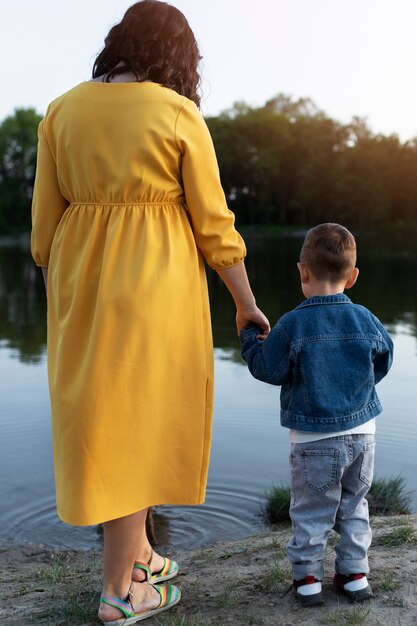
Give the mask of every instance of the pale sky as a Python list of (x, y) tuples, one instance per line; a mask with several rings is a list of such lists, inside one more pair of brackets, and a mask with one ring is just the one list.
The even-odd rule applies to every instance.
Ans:
[[(215, 115), (240, 100), (257, 107), (281, 92), (295, 97), (311, 97), (318, 107), (337, 120), (347, 122), (355, 115), (367, 118), (371, 130), (386, 134), (397, 133), (403, 141), (417, 136), (417, 0), (172, 0), (172, 4), (183, 11), (194, 31), (204, 57), (202, 106), (204, 115)], [(132, 2), (124, 0), (0, 0), (0, 42), (3, 86), (0, 98), (0, 121), (16, 107), (33, 106), (42, 114), (50, 100), (91, 76), (92, 65), (110, 27), (119, 20)]]

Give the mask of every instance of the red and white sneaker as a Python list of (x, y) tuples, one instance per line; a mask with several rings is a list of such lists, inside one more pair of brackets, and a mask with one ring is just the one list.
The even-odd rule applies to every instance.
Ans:
[(334, 575), (334, 584), (335, 588), (338, 592), (343, 593), (353, 602), (360, 602), (371, 598), (373, 595), (372, 591), (365, 574), (361, 573), (347, 575), (337, 574)]
[(317, 606), (323, 604), (322, 587), (322, 582), (314, 577), (309, 575), (302, 579), (293, 581), (292, 588), (293, 593), (300, 602), (303, 607)]

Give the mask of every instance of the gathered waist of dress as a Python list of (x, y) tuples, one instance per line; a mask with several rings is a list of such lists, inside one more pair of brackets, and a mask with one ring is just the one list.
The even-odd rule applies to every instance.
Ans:
[(79, 200), (75, 201), (71, 201), (68, 208), (73, 207), (79, 206), (106, 207), (136, 207), (140, 208), (151, 207), (162, 207), (167, 206), (172, 207), (185, 208), (185, 200), (166, 201), (160, 202), (144, 201), (128, 202), (90, 201), (86, 201)]

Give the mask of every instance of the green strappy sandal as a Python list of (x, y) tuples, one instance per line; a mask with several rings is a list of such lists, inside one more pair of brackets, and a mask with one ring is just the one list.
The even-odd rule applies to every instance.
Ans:
[(106, 621), (102, 620), (105, 626), (128, 626), (153, 616), (174, 606), (180, 601), (181, 595), (180, 589), (173, 585), (164, 585), (160, 587), (152, 585), (155, 590), (160, 594), (160, 603), (157, 608), (139, 612), (135, 612), (131, 601), (131, 590), (125, 600), (115, 597), (103, 595), (100, 600), (103, 603), (118, 609), (123, 613), (124, 617), (111, 621)]
[(169, 580), (173, 578), (178, 574), (179, 568), (178, 564), (176, 562), (164, 557), (164, 564), (162, 568), (158, 571), (152, 573), (150, 567), (150, 563), (152, 559), (152, 555), (147, 563), (136, 561), (134, 565), (134, 569), (142, 570), (145, 574), (145, 578), (143, 582), (148, 582), (152, 584), (158, 584), (165, 581)]

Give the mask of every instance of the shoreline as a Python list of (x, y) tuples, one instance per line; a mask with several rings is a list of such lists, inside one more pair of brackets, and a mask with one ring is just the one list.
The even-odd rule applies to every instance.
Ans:
[[(368, 626), (417, 624), (417, 515), (391, 517), (377, 517), (372, 520), (374, 539), (369, 553), (371, 569), (370, 580), (375, 598), (361, 605), (351, 605), (346, 597), (336, 595), (332, 587), (334, 533), (330, 538), (326, 561), (326, 574), (323, 582), (325, 605), (303, 610), (290, 593), (283, 596), (291, 584), (291, 574), (285, 554), (285, 546), (290, 534), (289, 526), (281, 526), (275, 530), (235, 541), (221, 542), (209, 548), (168, 554), (180, 563), (180, 575), (173, 581), (181, 587), (184, 596), (177, 608), (145, 621), (148, 626), (233, 626), (304, 626), (364, 624)], [(55, 626), (93, 626), (100, 623), (95, 617), (101, 585), (101, 553), (96, 550), (69, 550), (28, 543), (18, 544), (3, 541), (0, 547), (0, 625), (17, 626), (24, 622)]]

